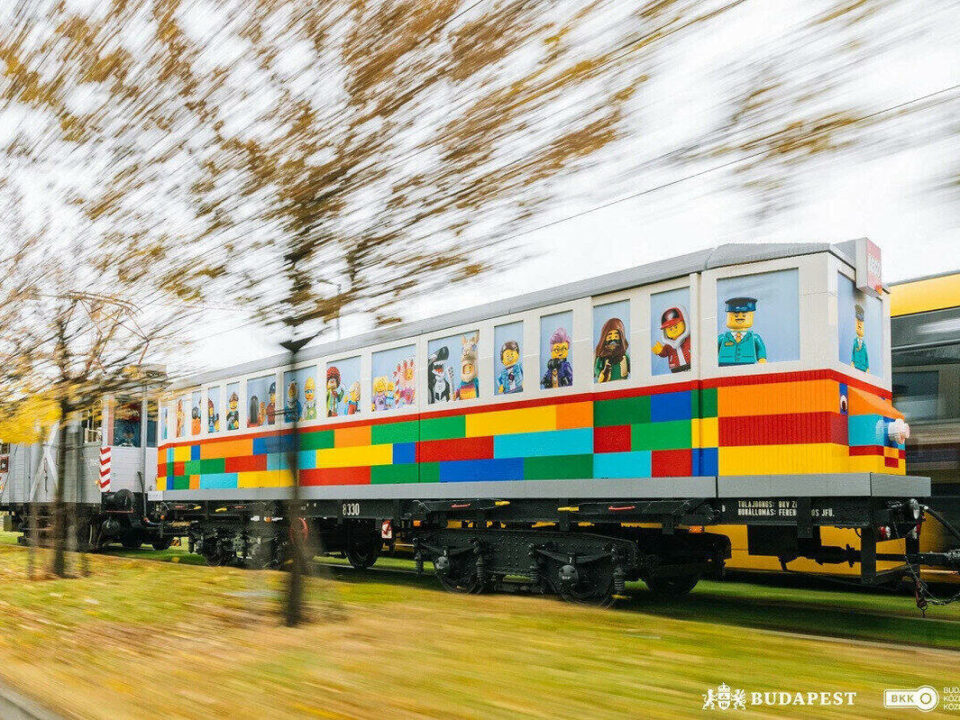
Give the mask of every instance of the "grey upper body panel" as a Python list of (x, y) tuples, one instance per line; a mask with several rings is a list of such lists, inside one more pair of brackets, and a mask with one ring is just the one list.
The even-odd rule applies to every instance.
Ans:
[[(686, 276), (690, 274), (728, 266), (820, 253), (830, 253), (851, 266), (855, 266), (855, 240), (839, 243), (727, 244), (563, 285), (449, 313), (424, 320), (399, 324), (344, 339), (305, 347), (299, 354), (300, 360), (306, 361), (350, 351), (362, 347), (400, 340), (461, 325), (587, 297), (600, 295)], [(288, 357), (285, 353), (266, 358), (198, 374), (178, 381), (170, 389), (175, 391), (197, 386), (225, 378), (245, 375), (286, 365)]]

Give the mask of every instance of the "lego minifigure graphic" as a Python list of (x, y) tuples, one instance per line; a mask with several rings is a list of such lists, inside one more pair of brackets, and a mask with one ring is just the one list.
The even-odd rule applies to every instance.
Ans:
[(289, 421), (301, 421), (303, 414), (303, 406), (299, 398), (299, 390), (296, 380), (293, 380), (288, 384), (286, 406), (286, 419)]
[(183, 402), (182, 400), (177, 403), (176, 416), (176, 436), (181, 438), (184, 434), (184, 429), (185, 415), (183, 406)]
[(395, 389), (395, 398), (397, 406), (410, 405), (414, 403), (415, 397), (415, 362), (413, 358), (409, 358), (404, 360), (398, 364), (394, 373)]
[(193, 406), (191, 412), (191, 435), (199, 435), (201, 431), (202, 425), (201, 414), (199, 406)]
[(359, 411), (360, 395), (361, 391), (360, 386), (360, 382), (356, 381), (351, 386), (345, 402), (346, 412), (347, 415), (357, 414)]
[(541, 379), (541, 387), (545, 389), (571, 386), (573, 378), (572, 365), (567, 359), (570, 347), (570, 338), (565, 328), (561, 327), (555, 330), (550, 338), (551, 356), (548, 362), (546, 371)]
[(305, 399), (304, 416), (305, 420), (317, 420), (317, 410), (315, 394), (315, 379), (311, 376), (307, 378), (304, 387), (304, 395)]
[(276, 410), (277, 405), (276, 400), (276, 383), (272, 382), (269, 387), (268, 394), (269, 402), (262, 408), (261, 417), (265, 420), (266, 424), (271, 425), (275, 424)]
[(867, 347), (864, 338), (864, 321), (865, 317), (864, 308), (858, 304), (855, 306), (856, 328), (856, 337), (853, 343), (852, 354), (851, 360), (854, 367), (859, 370), (866, 372), (869, 370), (869, 361)]
[(473, 348), (474, 346), (465, 344), (464, 347), (461, 360), (461, 381), (459, 386), (456, 391), (455, 396), (457, 400), (473, 399), (479, 397), (479, 382), (476, 371), (477, 359), (476, 352)]
[(691, 345), (690, 330), (686, 322), (686, 310), (681, 306), (673, 306), (662, 312), (660, 325), (662, 338), (652, 348), (652, 353), (667, 359), (670, 372), (675, 373), (681, 372), (691, 369)]
[(373, 400), (371, 404), (372, 411), (381, 411), (390, 409), (391, 405), (391, 399), (388, 395), (388, 380), (384, 375), (374, 378), (372, 387), (373, 393)]
[(336, 417), (338, 414), (338, 407), (343, 398), (344, 392), (340, 386), (341, 382), (341, 377), (337, 367), (332, 366), (327, 369), (326, 380), (326, 387), (327, 391), (326, 400), (326, 407), (327, 417)]
[(445, 345), (440, 347), (428, 357), (427, 367), (428, 371), (428, 400), (430, 404), (449, 401), (452, 395), (453, 371), (444, 363), (449, 357), (449, 350)]
[(748, 365), (758, 363), (766, 363), (767, 359), (766, 347), (760, 335), (750, 329), (753, 325), (757, 302), (756, 298), (746, 297), (737, 297), (726, 300), (726, 325), (728, 330), (718, 336), (718, 366)]
[(523, 392), (523, 372), (518, 342), (509, 340), (502, 344), (500, 352), (501, 361), (503, 368), (498, 375), (497, 384), (497, 394), (505, 394)]
[(212, 399), (208, 399), (208, 403), (207, 407), (208, 413), (208, 432), (210, 433), (219, 432), (219, 421), (220, 417), (218, 412), (216, 412), (216, 408)]
[(238, 410), (239, 406), (239, 401), (237, 393), (235, 392), (230, 395), (228, 403), (228, 411), (226, 417), (227, 430), (235, 430), (239, 429), (239, 414)]
[(261, 404), (257, 396), (253, 395), (250, 399), (248, 405), (248, 427), (259, 427), (261, 424), (261, 416), (260, 412)]
[(594, 372), (595, 382), (600, 383), (628, 378), (630, 370), (630, 360), (628, 352), (628, 342), (623, 322), (618, 318), (613, 317), (606, 321), (600, 333), (600, 339), (595, 349), (595, 365)]

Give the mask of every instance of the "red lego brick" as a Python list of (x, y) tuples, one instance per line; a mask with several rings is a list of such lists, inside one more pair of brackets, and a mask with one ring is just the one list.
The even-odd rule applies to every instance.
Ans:
[(676, 477), (692, 475), (692, 452), (689, 448), (680, 450), (661, 450), (652, 452), (652, 477)]
[(631, 430), (629, 425), (612, 426), (598, 427), (594, 428), (594, 453), (622, 452), (627, 452), (631, 450)]
[(491, 435), (484, 437), (446, 439), (442, 440), (422, 441), (417, 443), (416, 462), (436, 462), (464, 460), (492, 459), (494, 455), (494, 439)]
[(369, 465), (360, 467), (334, 468), (309, 469), (300, 471), (301, 485), (308, 486), (331, 485), (357, 485), (370, 484), (371, 472)]
[(224, 472), (228, 473), (267, 470), (267, 454), (235, 457), (229, 457), (225, 459), (225, 468)]

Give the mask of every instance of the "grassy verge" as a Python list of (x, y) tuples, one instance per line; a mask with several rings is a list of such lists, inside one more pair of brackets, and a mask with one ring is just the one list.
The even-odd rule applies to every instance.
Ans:
[[(0, 672), (6, 680), (72, 717), (97, 718), (375, 718), (683, 717), (700, 715), (701, 694), (723, 682), (750, 691), (857, 691), (856, 707), (817, 708), (817, 717), (886, 717), (880, 701), (882, 688), (955, 684), (956, 653), (944, 647), (960, 647), (953, 608), (928, 621), (909, 613), (909, 598), (779, 588), (708, 583), (682, 605), (660, 605), (635, 588), (625, 610), (603, 611), (525, 595), (453, 596), (438, 590), (432, 578), (328, 568), (329, 578), (311, 578), (308, 590), (312, 623), (292, 631), (277, 625), (275, 600), (283, 575), (92, 555), (90, 578), (25, 582), (25, 550), (0, 544)], [(823, 635), (928, 641), (932, 648), (869, 644), (771, 632), (762, 625), (783, 629), (814, 628)], [(808, 708), (766, 710), (769, 715), (811, 716)]]

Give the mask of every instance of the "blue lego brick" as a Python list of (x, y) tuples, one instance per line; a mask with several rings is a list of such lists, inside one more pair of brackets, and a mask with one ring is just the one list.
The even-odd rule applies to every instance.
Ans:
[(191, 446), (191, 460), (200, 460), (201, 458), (200, 449), (200, 445), (196, 444)]
[(692, 418), (691, 396), (689, 391), (676, 392), (651, 395), (651, 422), (661, 422), (679, 420), (687, 420)]
[(292, 445), (293, 438), (292, 435), (278, 436), (273, 435), (254, 439), (252, 448), (255, 455), (286, 452)]
[(510, 480), (523, 480), (523, 458), (509, 458), (507, 459), (487, 459), (439, 462), (439, 478), (441, 482), (489, 481)]
[(693, 456), (694, 462), (693, 474), (701, 476), (714, 476), (718, 475), (718, 448), (702, 448), (695, 451)]
[(884, 417), (876, 414), (869, 414), (865, 415), (856, 415), (848, 416), (848, 442), (850, 446), (869, 446), (878, 445), (882, 446), (886, 444), (886, 423)]
[(412, 442), (406, 442), (404, 443), (393, 443), (393, 465), (416, 463), (416, 443)]
[(212, 473), (210, 474), (202, 474), (200, 477), (199, 489), (237, 488), (238, 484), (238, 473)]
[(632, 451), (630, 452), (602, 453), (594, 455), (594, 478), (643, 478), (652, 476), (652, 451)]
[(174, 461), (174, 447), (170, 447), (166, 449), (167, 457), (167, 462), (169, 463), (173, 463)]
[(593, 427), (494, 436), (494, 458), (533, 457), (569, 455), (583, 455), (593, 453)]

